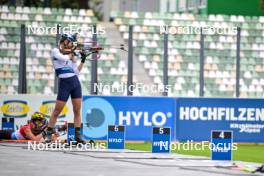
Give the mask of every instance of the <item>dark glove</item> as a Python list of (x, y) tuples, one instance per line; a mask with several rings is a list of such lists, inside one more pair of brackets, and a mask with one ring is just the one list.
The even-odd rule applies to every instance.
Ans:
[(43, 130), (42, 132), (42, 136), (45, 140), (47, 134), (46, 130)]
[(81, 56), (81, 63), (85, 63), (86, 58), (86, 54), (84, 52), (80, 52)]

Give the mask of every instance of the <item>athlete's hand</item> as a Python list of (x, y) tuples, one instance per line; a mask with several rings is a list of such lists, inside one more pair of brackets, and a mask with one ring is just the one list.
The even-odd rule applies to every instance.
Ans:
[(72, 53), (72, 50), (70, 49), (60, 49), (60, 51), (63, 55), (67, 55)]
[(41, 133), (43, 138), (45, 139), (47, 134), (46, 130), (43, 130), (42, 133)]
[(74, 53), (70, 53), (69, 56), (70, 60), (72, 60), (72, 62), (76, 62), (76, 57), (75, 59)]
[(58, 135), (54, 134), (52, 134), (51, 140), (54, 142), (56, 142), (58, 138)]
[(86, 54), (82, 51), (80, 52), (81, 56), (81, 63), (85, 63), (86, 58)]

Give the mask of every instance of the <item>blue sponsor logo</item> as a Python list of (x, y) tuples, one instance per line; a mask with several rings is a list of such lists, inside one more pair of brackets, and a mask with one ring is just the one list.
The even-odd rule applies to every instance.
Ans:
[(83, 134), (85, 138), (98, 138), (105, 137), (107, 134), (107, 128), (109, 124), (113, 124), (114, 125), (116, 120), (116, 116), (115, 111), (112, 105), (107, 101), (104, 99), (95, 97), (93, 98), (85, 99), (83, 103), (83, 123), (85, 124), (83, 128)]
[[(264, 99), (245, 99), (223, 98), (177, 98), (176, 129), (176, 135), (177, 140), (182, 141), (190, 140), (197, 141), (209, 141), (210, 137), (210, 130), (232, 130), (234, 134), (234, 142), (264, 142), (263, 134), (264, 135)], [(194, 127), (196, 131), (193, 132)]]
[(127, 133), (126, 140), (146, 140), (150, 141), (152, 136), (151, 133), (152, 126), (156, 126), (160, 127), (165, 126), (170, 126), (174, 131), (175, 109), (175, 101), (173, 98), (153, 97), (126, 97), (98, 96), (94, 97), (88, 96), (83, 97), (83, 106), (82, 115), (84, 126), (84, 134), (85, 138), (90, 139), (106, 139), (108, 125), (122, 125), (126, 126)]

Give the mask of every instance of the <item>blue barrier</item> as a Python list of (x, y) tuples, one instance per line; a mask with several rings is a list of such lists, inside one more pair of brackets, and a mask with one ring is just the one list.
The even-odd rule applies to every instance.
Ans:
[(264, 142), (264, 99), (245, 99), (223, 98), (177, 98), (176, 129), (176, 136), (177, 140), (182, 141), (190, 140), (197, 141), (210, 141), (210, 134), (211, 130), (229, 130), (233, 131), (233, 136), (234, 142)]
[(138, 140), (151, 141), (152, 135), (152, 126), (170, 126), (172, 131), (172, 139), (175, 139), (175, 130), (174, 126), (175, 122), (175, 98), (159, 97), (146, 97), (102, 96), (83, 96), (82, 119), (83, 123), (88, 124), (84, 128), (83, 134), (86, 139), (101, 139), (106, 140), (107, 131), (108, 125), (126, 125), (126, 140)]
[(5, 130), (10, 130), (14, 131), (15, 130), (14, 119), (15, 118), (2, 118), (2, 128), (0, 129)]
[(232, 132), (233, 131), (211, 131), (211, 159), (214, 160), (232, 160), (233, 141)]
[(172, 140), (187, 141), (187, 140), (200, 141), (210, 141), (210, 136), (211, 130), (229, 130), (233, 131), (234, 142), (264, 142), (264, 99), (246, 99), (224, 98), (180, 98), (158, 97), (136, 97), (114, 96), (83, 96), (82, 121), (86, 124), (83, 129), (83, 134), (86, 139), (99, 139), (106, 140), (108, 125), (126, 125), (126, 140), (134, 140), (151, 141), (151, 136), (152, 126), (171, 127)]
[(113, 125), (109, 125), (108, 128), (108, 134), (107, 139), (108, 145), (108, 149), (124, 149), (125, 147), (125, 126)]
[(170, 127), (153, 127), (152, 131), (153, 135), (152, 140), (152, 153), (170, 153), (171, 138), (171, 134)]

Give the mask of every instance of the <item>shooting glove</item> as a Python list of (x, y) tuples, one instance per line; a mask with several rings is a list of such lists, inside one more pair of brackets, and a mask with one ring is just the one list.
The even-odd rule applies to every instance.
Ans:
[(42, 133), (43, 138), (45, 139), (47, 135), (47, 134), (46, 130), (43, 130)]
[(81, 63), (85, 63), (86, 58), (86, 54), (84, 52), (80, 52), (81, 56)]

